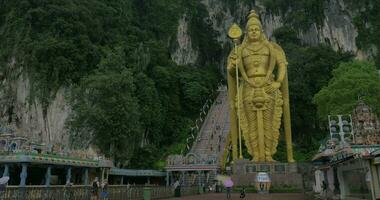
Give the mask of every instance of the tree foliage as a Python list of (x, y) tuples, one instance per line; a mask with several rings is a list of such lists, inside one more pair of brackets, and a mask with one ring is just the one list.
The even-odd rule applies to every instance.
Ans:
[(314, 97), (314, 101), (317, 105), (318, 109), (318, 114), (320, 118), (326, 118), (327, 115), (332, 114), (348, 114), (352, 112), (353, 108), (357, 105), (359, 98), (369, 105), (378, 113), (380, 113), (380, 75), (374, 64), (364, 61), (352, 61), (354, 62), (341, 63), (333, 72), (333, 78), (329, 81), (328, 85), (322, 88)]

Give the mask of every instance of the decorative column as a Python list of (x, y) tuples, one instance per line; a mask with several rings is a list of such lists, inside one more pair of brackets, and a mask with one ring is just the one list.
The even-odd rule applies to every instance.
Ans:
[(150, 177), (148, 175), (147, 180), (147, 184), (150, 184)]
[(49, 165), (47, 168), (45, 176), (45, 186), (49, 187), (50, 186), (51, 178), (51, 168), (53, 168)]
[(185, 174), (186, 176), (185, 171), (182, 171), (181, 173), (182, 177), (181, 184), (183, 186), (185, 186)]
[(88, 175), (88, 171), (89, 169), (88, 168), (84, 168), (84, 172), (83, 185), (89, 185)]
[(9, 176), (9, 166), (10, 165), (6, 164), (4, 166), (3, 178), (5, 176)]
[(201, 171), (197, 171), (198, 175), (198, 186), (201, 186), (201, 178), (202, 172)]
[(169, 177), (170, 177), (169, 180), (170, 178), (169, 182), (170, 180), (169, 184), (174, 184), (172, 183), (176, 181), (173, 179), (173, 172), (170, 172)]
[(23, 187), (26, 185), (27, 171), (27, 163), (23, 163), (21, 164), (22, 166), (22, 170), (20, 174), (20, 180), (21, 178), (20, 182), (20, 185), (18, 186)]
[(346, 186), (348, 186), (346, 182), (345, 181), (345, 177), (343, 173), (343, 169), (340, 169), (343, 167), (341, 166), (337, 168), (337, 175), (339, 183), (340, 189), (340, 199), (345, 199), (347, 195), (348, 197), (349, 192), (349, 188)]
[(66, 179), (66, 183), (71, 182), (71, 169), (73, 168), (69, 167), (67, 169)]
[(124, 176), (121, 176), (121, 180), (120, 185), (123, 185), (124, 183)]
[(105, 172), (105, 168), (101, 168), (101, 178), (100, 182), (103, 183), (104, 182)]
[(169, 173), (167, 170), (166, 175), (166, 185), (168, 188), (169, 184), (169, 180), (170, 182), (169, 177)]
[(203, 193), (202, 182), (201, 178), (202, 172), (201, 171), (197, 171), (198, 175), (198, 190), (199, 194), (202, 194)]

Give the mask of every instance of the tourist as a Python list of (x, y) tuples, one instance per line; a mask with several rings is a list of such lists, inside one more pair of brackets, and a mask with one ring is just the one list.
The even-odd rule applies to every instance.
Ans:
[(98, 177), (95, 177), (95, 178), (92, 184), (92, 199), (97, 200), (99, 199), (99, 186), (100, 186), (99, 182)]
[(68, 180), (65, 185), (64, 192), (64, 198), (65, 200), (69, 200), (73, 199), (72, 183)]
[(231, 187), (226, 187), (226, 189), (227, 199), (231, 199)]
[(240, 199), (244, 199), (246, 195), (245, 192), (245, 187), (243, 187), (240, 193)]
[(108, 199), (108, 183), (107, 179), (102, 183), (102, 187), (101, 198), (104, 199)]

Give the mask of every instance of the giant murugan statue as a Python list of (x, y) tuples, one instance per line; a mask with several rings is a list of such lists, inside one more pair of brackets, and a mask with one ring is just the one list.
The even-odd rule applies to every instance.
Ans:
[(242, 159), (241, 141), (244, 139), (245, 145), (254, 162), (270, 162), (274, 161), (272, 157), (276, 152), (280, 133), (281, 119), (284, 113), (284, 126), (288, 157), (288, 162), (294, 162), (292, 152), (289, 103), (288, 91), (287, 68), (287, 61), (284, 52), (280, 46), (275, 43), (268, 41), (263, 32), (262, 26), (258, 16), (255, 11), (251, 11), (248, 17), (244, 38), (241, 44), (237, 44), (242, 33), (239, 27), (235, 25), (229, 30), (229, 36), (235, 41), (235, 47), (230, 54), (228, 59), (227, 66), (228, 91), (230, 107), (230, 118), (231, 122), (230, 135), (232, 146), (233, 159), (237, 159), (238, 139), (239, 137), (240, 155)]

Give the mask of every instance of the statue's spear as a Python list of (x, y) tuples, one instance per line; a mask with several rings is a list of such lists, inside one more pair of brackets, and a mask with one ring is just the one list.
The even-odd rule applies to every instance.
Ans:
[[(240, 101), (239, 86), (238, 67), (238, 62), (235, 62), (235, 68), (236, 82), (237, 102), (237, 118), (238, 122), (237, 127), (238, 125), (239, 147), (239, 158), (241, 159), (243, 158), (242, 153), (242, 139), (240, 125), (240, 115), (239, 117), (240, 111)], [(242, 31), (239, 26), (235, 23), (230, 27), (230, 28), (228, 32), (228, 36), (233, 40), (234, 46), (235, 55), (237, 56), (238, 54), (238, 44), (242, 35)]]

